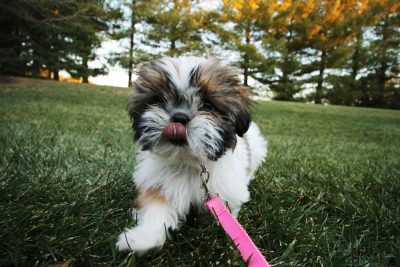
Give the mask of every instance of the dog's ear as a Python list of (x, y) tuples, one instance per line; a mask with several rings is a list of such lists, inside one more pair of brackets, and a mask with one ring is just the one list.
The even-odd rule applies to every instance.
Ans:
[(248, 110), (243, 110), (239, 112), (239, 113), (236, 117), (236, 123), (235, 127), (236, 133), (238, 136), (243, 137), (243, 136), (248, 130), (251, 122), (251, 118), (249, 113)]
[(241, 86), (240, 86), (238, 91), (237, 96), (238, 97), (240, 102), (239, 109), (235, 117), (236, 121), (235, 127), (236, 133), (238, 136), (243, 137), (243, 136), (248, 130), (251, 122), (250, 109), (252, 102), (250, 98), (250, 89), (243, 85)]

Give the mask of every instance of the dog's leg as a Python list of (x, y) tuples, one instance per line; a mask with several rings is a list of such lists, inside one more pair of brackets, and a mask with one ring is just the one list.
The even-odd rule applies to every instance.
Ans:
[(137, 215), (137, 226), (130, 229), (126, 229), (123, 233), (120, 234), (116, 245), (118, 250), (122, 251), (125, 250), (131, 250), (137, 253), (142, 254), (153, 248), (162, 247), (166, 239), (168, 229), (177, 229), (178, 219), (176, 211), (172, 208), (168, 202), (158, 189), (152, 189), (141, 192), (136, 200), (138, 207), (136, 215)]
[(250, 193), (248, 189), (244, 186), (241, 186), (232, 191), (232, 192), (236, 192), (234, 194), (221, 191), (220, 197), (224, 200), (227, 207), (230, 211), (233, 216), (237, 219), (242, 206), (242, 205), (248, 201), (250, 197)]

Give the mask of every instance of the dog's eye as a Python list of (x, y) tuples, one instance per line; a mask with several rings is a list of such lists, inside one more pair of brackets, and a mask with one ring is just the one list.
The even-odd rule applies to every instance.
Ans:
[(214, 110), (214, 106), (211, 102), (207, 101), (204, 101), (202, 107), (203, 110), (207, 110), (210, 111)]

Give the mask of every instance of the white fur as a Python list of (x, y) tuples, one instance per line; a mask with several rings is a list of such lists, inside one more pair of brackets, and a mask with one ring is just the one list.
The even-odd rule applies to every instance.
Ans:
[[(186, 57), (171, 58), (167, 57), (160, 60), (164, 63), (163, 67), (170, 75), (171, 79), (174, 83), (175, 87), (184, 95), (186, 99), (190, 99), (193, 95), (192, 92), (196, 88), (190, 88), (189, 83), (190, 71), (195, 67), (201, 65), (207, 64), (209, 61), (203, 58), (196, 57), (192, 56)], [(174, 67), (179, 65), (179, 71)]]
[[(135, 185), (143, 190), (154, 188), (162, 188), (162, 193), (170, 204), (166, 205), (155, 204), (137, 211), (138, 223), (136, 227), (124, 231), (118, 238), (117, 246), (119, 250), (131, 250), (141, 253), (153, 248), (163, 246), (167, 236), (166, 229), (178, 229), (180, 220), (184, 220), (189, 210), (191, 204), (203, 208), (202, 203), (204, 193), (200, 186), (200, 166), (195, 163), (189, 165), (181, 161), (167, 161), (151, 152), (141, 151), (138, 155), (138, 162), (133, 177)], [(258, 166), (264, 161), (267, 152), (266, 141), (262, 136), (256, 124), (252, 123), (246, 135), (250, 149), (250, 159), (248, 159), (247, 143), (242, 138), (238, 137), (238, 142), (234, 151), (230, 150), (216, 162), (210, 161), (205, 162), (210, 173), (208, 186), (211, 192), (217, 192), (223, 200), (227, 202), (236, 218), (242, 205), (249, 200), (249, 193), (248, 186)], [(250, 166), (250, 175), (246, 172)]]
[(157, 204), (150, 204), (136, 214), (137, 218), (137, 226), (131, 229), (128, 229), (120, 235), (117, 244), (118, 250), (131, 250), (140, 254), (144, 253), (150, 249), (160, 247), (163, 245), (166, 239), (168, 228), (175, 229), (177, 228), (177, 213), (170, 207)]

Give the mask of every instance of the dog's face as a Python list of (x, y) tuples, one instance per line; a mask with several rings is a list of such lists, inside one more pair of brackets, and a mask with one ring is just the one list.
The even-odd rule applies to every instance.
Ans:
[(216, 160), (224, 154), (226, 150), (236, 148), (236, 135), (241, 136), (248, 130), (250, 122), (249, 108), (250, 101), (248, 88), (241, 84), (237, 70), (214, 59), (209, 60), (192, 57), (182, 57), (180, 58), (166, 58), (142, 64), (138, 71), (138, 79), (133, 83), (134, 91), (130, 94), (128, 107), (135, 132), (135, 138), (143, 150), (149, 150), (163, 157), (184, 159), (191, 158)]

